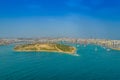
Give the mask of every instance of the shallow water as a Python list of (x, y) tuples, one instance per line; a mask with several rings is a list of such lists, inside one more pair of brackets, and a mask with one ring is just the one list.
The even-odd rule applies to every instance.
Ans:
[[(0, 80), (120, 80), (120, 51), (111, 50), (109, 52), (103, 48), (99, 46), (91, 45), (87, 45), (85, 48), (84, 45), (80, 45), (78, 48), (77, 54), (81, 55), (79, 56), (75, 56), (64, 54), (57, 53), (39, 52), (14, 52), (13, 49), (14, 45), (10, 45), (6, 46), (0, 46)], [(97, 46), (97, 52), (95, 49)]]

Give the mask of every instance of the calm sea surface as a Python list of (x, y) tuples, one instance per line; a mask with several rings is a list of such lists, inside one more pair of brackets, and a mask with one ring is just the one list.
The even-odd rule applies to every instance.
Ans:
[[(79, 56), (75, 56), (64, 54), (55, 53), (39, 52), (28, 52), (30, 53), (24, 52), (14, 52), (13, 49), (14, 45), (9, 45), (7, 46), (0, 46), (0, 80), (120, 80), (120, 51), (113, 51), (115, 50), (108, 51), (102, 47), (101, 46), (89, 45), (88, 44), (85, 48), (82, 44), (78, 48), (77, 54), (81, 55)], [(97, 51), (95, 51), (95, 48), (97, 48)]]

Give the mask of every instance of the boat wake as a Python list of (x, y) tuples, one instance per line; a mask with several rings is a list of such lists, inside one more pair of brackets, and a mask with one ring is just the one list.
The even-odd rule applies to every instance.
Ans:
[(76, 53), (76, 54), (73, 55), (75, 56), (80, 56), (80, 55)]

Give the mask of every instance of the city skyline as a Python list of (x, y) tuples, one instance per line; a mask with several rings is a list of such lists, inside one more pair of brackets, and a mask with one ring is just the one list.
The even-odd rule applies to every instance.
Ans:
[(45, 0), (19, 0), (3, 0), (5, 1), (0, 1), (0, 37), (29, 37), (66, 37), (85, 38), (92, 38), (90, 37), (97, 38), (120, 39), (119, 35), (120, 25), (120, 1), (118, 0), (92, 0)]

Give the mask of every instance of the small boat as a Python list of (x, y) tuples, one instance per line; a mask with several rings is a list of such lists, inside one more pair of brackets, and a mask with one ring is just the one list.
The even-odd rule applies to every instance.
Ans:
[(86, 45), (83, 46), (86, 47)]
[(103, 49), (106, 49), (106, 47), (103, 47)]
[(98, 51), (97, 47), (96, 46), (95, 51)]
[(107, 51), (110, 51), (110, 49), (107, 49)]
[(80, 47), (80, 45), (77, 45), (77, 47)]

